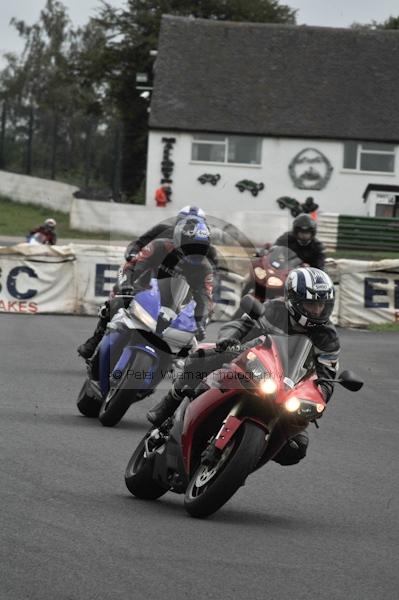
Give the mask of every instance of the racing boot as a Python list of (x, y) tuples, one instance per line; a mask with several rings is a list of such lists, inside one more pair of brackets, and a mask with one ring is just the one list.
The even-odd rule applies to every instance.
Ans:
[(156, 405), (152, 409), (147, 412), (147, 418), (149, 422), (158, 427), (169, 417), (173, 414), (180, 404), (183, 398), (184, 397), (180, 394), (180, 390), (175, 390), (174, 385), (172, 387), (165, 397)]
[(108, 322), (108, 318), (100, 317), (93, 335), (77, 348), (77, 351), (80, 356), (86, 360), (92, 357), (105, 332)]

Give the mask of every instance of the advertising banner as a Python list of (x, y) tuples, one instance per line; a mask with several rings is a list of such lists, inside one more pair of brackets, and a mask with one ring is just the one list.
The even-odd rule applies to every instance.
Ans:
[(0, 252), (0, 312), (23, 314), (50, 313), (75, 313), (76, 302), (75, 275), (75, 259), (74, 255), (51, 254), (41, 255), (36, 252), (31, 252), (28, 248), (26, 253), (20, 252), (4, 254)]
[(339, 325), (344, 326), (360, 327), (370, 324), (379, 324), (393, 322), (399, 322), (399, 273), (379, 271), (372, 271), (368, 272), (357, 272), (342, 274), (340, 285), (339, 320)]

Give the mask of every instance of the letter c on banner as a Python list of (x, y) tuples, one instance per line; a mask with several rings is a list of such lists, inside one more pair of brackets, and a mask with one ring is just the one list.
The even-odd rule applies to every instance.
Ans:
[(26, 292), (22, 293), (17, 290), (17, 278), (20, 273), (26, 273), (29, 277), (34, 278), (38, 278), (38, 276), (34, 270), (30, 267), (26, 266), (18, 266), (11, 269), (8, 275), (7, 280), (7, 288), (10, 295), (19, 300), (24, 300), (32, 298), (37, 294), (37, 290), (30, 288)]

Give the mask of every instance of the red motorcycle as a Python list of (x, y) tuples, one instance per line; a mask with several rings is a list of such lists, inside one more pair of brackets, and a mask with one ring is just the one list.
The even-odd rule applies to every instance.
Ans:
[(286, 247), (278, 246), (272, 246), (261, 249), (252, 260), (252, 269), (245, 279), (242, 292), (243, 296), (249, 293), (253, 294), (258, 301), (263, 302), (268, 299), (279, 297), (284, 295), (284, 285), (289, 272), (293, 269), (304, 265), (302, 261), (293, 251)]
[[(277, 455), (292, 437), (299, 433), (323, 414), (326, 404), (318, 386), (321, 381), (316, 378), (311, 341), (306, 335), (282, 336), (260, 336), (236, 349), (240, 353), (232, 362), (207, 376), (201, 384), (203, 392), (193, 400), (185, 399), (174, 415), (158, 428), (151, 428), (136, 448), (126, 468), (125, 481), (130, 492), (141, 499), (156, 499), (170, 491), (185, 494), (184, 503), (187, 512), (194, 517), (205, 517), (211, 515), (227, 502), (250, 475)], [(358, 391), (363, 384), (352, 372), (344, 371), (335, 382), (352, 391)], [(215, 352), (215, 348), (197, 350), (205, 358)]]

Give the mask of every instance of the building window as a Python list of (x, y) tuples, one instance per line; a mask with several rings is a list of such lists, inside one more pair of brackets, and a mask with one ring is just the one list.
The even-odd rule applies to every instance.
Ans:
[(395, 145), (379, 143), (369, 143), (347, 142), (344, 145), (344, 158), (343, 165), (344, 169), (373, 172), (379, 172), (394, 173), (395, 167)]
[(220, 163), (261, 165), (261, 139), (245, 136), (226, 136), (214, 134), (193, 135), (191, 159), (195, 161), (215, 162)]

